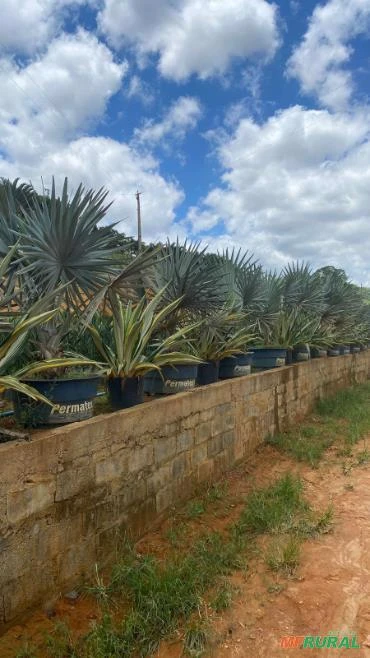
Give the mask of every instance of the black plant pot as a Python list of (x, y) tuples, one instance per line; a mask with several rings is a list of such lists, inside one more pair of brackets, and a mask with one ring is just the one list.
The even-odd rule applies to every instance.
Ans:
[(355, 353), (359, 353), (361, 351), (361, 347), (357, 345), (351, 345), (350, 347), (350, 351), (352, 354)]
[(301, 345), (296, 345), (293, 351), (293, 361), (297, 362), (308, 361), (310, 358), (310, 348), (305, 344), (299, 344)]
[(290, 348), (289, 347), (286, 351), (286, 365), (289, 365), (293, 363), (293, 350)]
[(197, 385), (205, 385), (217, 382), (219, 377), (219, 373), (220, 361), (209, 361), (198, 365)]
[(93, 400), (96, 396), (98, 386), (101, 381), (101, 376), (92, 375), (83, 378), (57, 379), (46, 380), (42, 379), (28, 379), (24, 381), (55, 404), (54, 409), (44, 403), (33, 400), (22, 394), (13, 391), (12, 396), (16, 418), (26, 426), (37, 426), (45, 424), (54, 425), (72, 423), (90, 418), (93, 414)]
[(328, 355), (328, 351), (326, 349), (314, 347), (311, 347), (310, 350), (312, 359), (313, 358), (320, 358), (325, 357)]
[(249, 375), (251, 372), (252, 357), (252, 353), (248, 353), (238, 354), (233, 355), (235, 356), (226, 357), (220, 360), (219, 379), (225, 379), (239, 377)]
[(328, 356), (333, 357), (339, 356), (340, 355), (340, 351), (339, 346), (334, 346), (336, 347), (329, 348), (327, 352)]
[(337, 347), (339, 347), (340, 355), (346, 355), (350, 354), (351, 350), (350, 351), (350, 346), (342, 344), (341, 344)]
[(287, 357), (287, 348), (276, 348), (258, 347), (253, 349), (253, 367), (257, 370), (264, 370), (279, 367), (286, 365)]
[(175, 365), (162, 367), (161, 374), (157, 371), (151, 371), (144, 376), (144, 392), (151, 395), (165, 395), (188, 391), (196, 386), (198, 370), (198, 365)]
[(108, 385), (107, 385), (109, 397), (112, 408), (117, 409), (115, 410), (128, 408), (140, 404), (144, 401), (144, 385), (142, 377), (134, 377), (128, 378), (115, 377), (108, 379)]

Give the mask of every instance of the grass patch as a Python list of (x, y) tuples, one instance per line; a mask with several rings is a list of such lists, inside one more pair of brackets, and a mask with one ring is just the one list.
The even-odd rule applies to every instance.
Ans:
[(266, 558), (266, 562), (271, 570), (276, 571), (281, 571), (287, 575), (293, 575), (299, 565), (300, 559), (300, 554), (301, 542), (294, 536), (283, 537), (285, 536), (272, 540)]
[(203, 515), (211, 505), (213, 505), (223, 500), (227, 492), (227, 488), (226, 483), (219, 483), (210, 486), (202, 497), (194, 500), (189, 503), (186, 510), (186, 515), (188, 519), (193, 520)]
[(229, 608), (231, 604), (233, 596), (233, 589), (228, 582), (224, 582), (219, 585), (211, 602), (211, 607), (215, 612), (219, 613)]
[(46, 635), (46, 645), (49, 656), (53, 658), (78, 658), (78, 654), (75, 651), (75, 645), (70, 630), (66, 624), (61, 622), (57, 622), (54, 628), (53, 635)]
[(17, 652), (16, 657), (17, 658), (37, 658), (36, 652), (36, 648), (28, 645), (25, 645), (21, 650)]
[(201, 656), (204, 652), (206, 648), (208, 642), (209, 632), (208, 626), (201, 620), (189, 624), (185, 632), (184, 641), (184, 651), (190, 656), (197, 657)]
[(301, 480), (289, 474), (283, 477), (268, 487), (253, 492), (248, 496), (245, 507), (241, 514), (240, 518), (234, 527), (237, 534), (247, 533), (254, 534), (259, 534), (269, 532), (276, 532), (291, 524), (298, 511), (307, 510), (308, 507), (302, 495), (303, 486)]
[(308, 463), (313, 467), (317, 467), (327, 449), (335, 443), (339, 443), (338, 454), (345, 456), (351, 455), (351, 446), (354, 445), (370, 431), (370, 382), (339, 391), (336, 395), (317, 403), (314, 415), (305, 422), (298, 428), (268, 438), (266, 442), (297, 460)]
[[(281, 556), (270, 557), (270, 563), (275, 569), (292, 570), (298, 559), (293, 549), (295, 544), (305, 536), (312, 536), (314, 530), (324, 526), (326, 521), (315, 516), (304, 498), (302, 482), (297, 478), (288, 473), (269, 486), (253, 491), (247, 498), (238, 522), (230, 527), (225, 533), (211, 532), (200, 537), (186, 554), (176, 551), (162, 560), (152, 556), (138, 554), (128, 546), (121, 562), (114, 567), (109, 584), (104, 584), (97, 570), (95, 585), (90, 588), (102, 606), (103, 616), (89, 634), (74, 644), (68, 628), (63, 625), (57, 626), (52, 638), (48, 638), (48, 655), (52, 658), (116, 658), (151, 655), (157, 650), (161, 640), (172, 636), (177, 629), (187, 623), (184, 645), (186, 652), (192, 655), (202, 655), (206, 641), (205, 627), (199, 619), (204, 608), (204, 597), (209, 593), (215, 593), (210, 603), (214, 610), (221, 611), (230, 605), (233, 589), (225, 584), (225, 578), (236, 570), (245, 569), (248, 552), (256, 549), (255, 537), (263, 533), (296, 533), (282, 551)], [(306, 522), (305, 533), (296, 529)]]

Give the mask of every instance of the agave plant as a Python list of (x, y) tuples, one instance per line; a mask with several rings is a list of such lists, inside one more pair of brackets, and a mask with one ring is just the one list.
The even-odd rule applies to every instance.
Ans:
[(254, 336), (246, 326), (246, 316), (242, 313), (224, 308), (209, 315), (194, 332), (193, 349), (195, 354), (204, 361), (216, 361), (240, 353), (246, 352), (248, 344), (253, 340)]
[(320, 324), (320, 318), (317, 316), (311, 316), (305, 313), (298, 308), (293, 308), (291, 311), (283, 310), (277, 313), (272, 323), (264, 327), (264, 331), (258, 336), (258, 342), (264, 346), (269, 347), (280, 347), (292, 349), (297, 345), (306, 344), (311, 344), (314, 335), (318, 335)]
[(161, 337), (155, 336), (166, 319), (181, 303), (181, 299), (176, 299), (160, 309), (165, 291), (158, 292), (149, 303), (145, 296), (136, 304), (130, 301), (125, 305), (117, 294), (110, 296), (112, 313), (110, 325), (110, 339), (109, 344), (103, 341), (96, 327), (92, 325), (88, 327), (98, 351), (105, 365), (108, 377), (131, 378), (144, 376), (146, 372), (153, 370), (160, 371), (161, 367), (170, 364), (179, 364), (200, 363), (200, 359), (184, 352), (179, 349), (184, 343), (184, 337), (196, 327), (196, 323), (179, 329), (169, 336)]

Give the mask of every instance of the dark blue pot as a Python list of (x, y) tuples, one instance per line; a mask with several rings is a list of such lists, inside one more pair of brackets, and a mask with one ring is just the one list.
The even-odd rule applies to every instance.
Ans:
[(287, 349), (281, 348), (269, 348), (259, 347), (257, 348), (253, 348), (253, 368), (260, 370), (264, 370), (284, 366), (286, 363), (287, 353)]
[(168, 395), (188, 391), (196, 386), (198, 370), (198, 365), (177, 365), (175, 366), (166, 366), (161, 369), (161, 374), (156, 371), (152, 371), (146, 374), (144, 378), (144, 392), (153, 395)]
[(361, 347), (356, 345), (351, 345), (350, 348), (350, 352), (353, 353), (359, 353), (361, 351)]
[(128, 408), (140, 404), (144, 401), (144, 385), (142, 377), (133, 377), (129, 378), (113, 377), (108, 380), (107, 388), (111, 405), (115, 410)]
[(251, 373), (252, 357), (252, 353), (244, 353), (242, 354), (237, 354), (220, 360), (219, 379), (225, 379), (249, 375)]
[(301, 344), (303, 345), (297, 345), (293, 350), (293, 361), (297, 362), (308, 361), (310, 358), (310, 348), (305, 344)]
[(327, 354), (331, 357), (339, 356), (340, 355), (340, 351), (339, 347), (331, 347), (333, 348), (329, 348)]
[(65, 424), (87, 419), (93, 416), (93, 400), (96, 396), (98, 386), (101, 381), (101, 376), (92, 376), (76, 379), (54, 379), (50, 380), (40, 379), (27, 379), (25, 382), (56, 404), (54, 409), (45, 404), (32, 400), (22, 394), (13, 392), (13, 401), (16, 418), (26, 426), (36, 426), (46, 424)]
[(339, 346), (340, 355), (347, 355), (351, 353), (350, 346), (346, 345), (339, 345), (338, 348)]
[(199, 385), (206, 385), (217, 382), (219, 378), (219, 373), (220, 361), (209, 361), (204, 363), (203, 363), (198, 366), (197, 383)]

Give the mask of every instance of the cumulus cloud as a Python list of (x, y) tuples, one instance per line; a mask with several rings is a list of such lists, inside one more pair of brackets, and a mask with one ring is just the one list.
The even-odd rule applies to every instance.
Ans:
[(298, 106), (280, 112), (261, 125), (248, 118), (241, 119), (234, 133), (218, 148), (218, 156), (224, 171), (221, 184), (210, 191), (201, 205), (190, 210), (188, 219), (193, 231), (207, 239), (207, 231), (218, 226), (218, 238), (210, 237), (211, 245), (220, 246), (228, 242), (251, 249), (269, 266), (276, 267), (291, 259), (311, 260), (317, 266), (329, 262), (347, 269), (360, 281), (365, 282), (370, 246), (370, 235), (368, 230), (370, 169), (369, 123), (364, 115), (332, 114), (325, 110), (306, 110)]
[(179, 81), (183, 81), (193, 74), (197, 74), (202, 79), (225, 72), (234, 57), (249, 57), (255, 55), (272, 56), (279, 43), (276, 21), (277, 15), (276, 6), (264, 0), (229, 0), (225, 3), (218, 0), (140, 0), (105, 0), (105, 5), (99, 16), (98, 21), (101, 29), (116, 48), (130, 43), (136, 47), (139, 58), (151, 53), (159, 54), (158, 69), (163, 76)]
[(13, 52), (30, 54), (43, 48), (47, 43), (59, 30), (63, 24), (66, 9), (85, 4), (95, 5), (95, 0), (1, 0), (0, 41), (0, 53)]
[(143, 193), (142, 201), (143, 231), (145, 241), (157, 239), (165, 240), (166, 236), (174, 231), (172, 225), (175, 215), (174, 209), (183, 199), (183, 193), (176, 182), (167, 180), (160, 175), (157, 161), (150, 156), (139, 156), (129, 145), (119, 143), (115, 140), (101, 137), (82, 137), (46, 154), (37, 164), (13, 163), (0, 159), (0, 167), (2, 174), (13, 178), (20, 175), (24, 180), (31, 180), (41, 192), (41, 176), (46, 189), (51, 187), (51, 174), (55, 175), (57, 184), (60, 190), (64, 178), (67, 174), (73, 188), (81, 182), (88, 187), (98, 188), (104, 185), (110, 192), (110, 197), (114, 202), (108, 217), (109, 221), (120, 222), (118, 229), (128, 234), (136, 234), (136, 209), (135, 192), (138, 186)]
[(288, 63), (288, 73), (299, 80), (304, 93), (316, 95), (323, 106), (335, 109), (343, 109), (347, 107), (354, 91), (354, 85), (351, 71), (345, 68), (349, 62), (353, 53), (351, 42), (357, 36), (368, 33), (370, 28), (370, 0), (330, 0), (323, 6), (319, 5), (315, 9), (311, 18), (308, 29), (302, 41), (294, 51)]
[(0, 85), (2, 90), (0, 104), (0, 141), (3, 149), (13, 158), (24, 161), (34, 161), (45, 151), (73, 136), (83, 125), (86, 129), (88, 122), (103, 114), (108, 100), (120, 87), (127, 68), (126, 63), (115, 63), (110, 50), (93, 36), (82, 31), (75, 35), (64, 35), (52, 42), (44, 56), (23, 67), (8, 59), (0, 59)]
[(134, 139), (137, 143), (152, 145), (163, 143), (169, 137), (171, 141), (183, 139), (188, 131), (194, 129), (202, 113), (202, 109), (199, 100), (193, 97), (183, 96), (173, 102), (162, 121), (147, 120), (142, 127), (135, 130)]
[(121, 230), (129, 233), (135, 231), (136, 214), (134, 193), (139, 185), (143, 193), (144, 239), (164, 238), (171, 229), (175, 208), (183, 199), (183, 194), (177, 183), (160, 176), (158, 162), (148, 155), (139, 154), (130, 145), (111, 139), (86, 135), (87, 130), (104, 116), (109, 99), (120, 90), (127, 71), (127, 64), (116, 62), (111, 51), (93, 35), (80, 30), (76, 35), (64, 34), (53, 41), (43, 56), (22, 67), (6, 57), (0, 60), (0, 175), (32, 181), (41, 190), (41, 176), (46, 187), (50, 187), (51, 175), (55, 174), (58, 185), (66, 175), (75, 187), (79, 182), (95, 188), (106, 186), (115, 200), (109, 219), (122, 220)]

